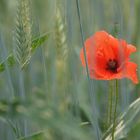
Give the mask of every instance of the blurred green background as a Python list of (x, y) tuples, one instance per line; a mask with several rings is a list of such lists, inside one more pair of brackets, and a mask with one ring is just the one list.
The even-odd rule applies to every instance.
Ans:
[[(25, 69), (21, 70), (17, 62), (12, 68), (6, 65), (5, 71), (0, 73), (0, 140), (83, 140), (91, 140), (102, 139), (102, 138), (106, 132), (107, 106), (108, 102), (108, 94), (109, 90), (108, 85), (108, 81), (104, 81), (88, 80), (86, 73), (83, 69), (79, 57), (80, 50), (82, 47), (82, 43), (80, 27), (77, 9), (76, 0), (30, 0), (29, 6), (30, 20), (32, 28), (32, 39), (47, 33), (50, 35), (47, 41), (35, 50), (31, 57), (29, 64)], [(79, 0), (80, 13), (84, 40), (99, 30), (104, 30), (112, 34), (116, 23), (118, 26), (118, 36), (137, 47), (137, 52), (131, 57), (138, 65), (138, 75), (140, 67), (139, 63), (140, 45), (140, 13), (140, 0)], [(124, 140), (139, 140), (140, 118), (139, 101), (135, 103), (133, 108), (128, 108), (131, 110), (126, 110), (133, 101), (139, 98), (140, 88), (139, 84), (135, 85), (127, 79), (119, 80), (119, 95), (118, 118), (119, 122), (121, 114), (126, 113), (125, 117), (123, 119), (123, 128), (118, 127), (119, 132), (114, 138)], [(15, 41), (14, 43), (17, 14), (17, 6), (18, 0), (0, 0), (0, 62), (2, 62), (6, 59), (8, 55), (12, 53), (15, 46)]]

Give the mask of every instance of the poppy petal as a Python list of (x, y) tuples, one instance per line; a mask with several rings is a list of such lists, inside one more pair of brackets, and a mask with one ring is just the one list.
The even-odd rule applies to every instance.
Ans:
[(137, 69), (137, 64), (136, 64), (132, 62), (127, 62), (126, 65), (126, 77), (130, 79), (136, 84), (138, 83), (138, 78), (136, 73)]
[(104, 55), (105, 59), (108, 60), (110, 58), (114, 58), (115, 57), (114, 50), (113, 50), (111, 45), (108, 44), (111, 37), (107, 32), (103, 31), (99, 31), (98, 33), (97, 31), (93, 37), (95, 48), (96, 50), (94, 51), (100, 51), (101, 50)]
[(128, 44), (127, 47), (127, 52), (128, 58), (130, 54), (136, 51), (136, 47), (130, 44)]
[(91, 79), (95, 79), (100, 80), (104, 79), (104, 75), (102, 75), (97, 72), (93, 70), (89, 70), (90, 76)]

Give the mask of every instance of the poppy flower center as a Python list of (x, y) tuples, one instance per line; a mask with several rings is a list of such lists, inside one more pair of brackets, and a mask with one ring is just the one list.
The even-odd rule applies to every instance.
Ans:
[(109, 59), (106, 65), (107, 65), (107, 68), (106, 69), (110, 71), (115, 73), (116, 71), (117, 73), (118, 63), (116, 59)]

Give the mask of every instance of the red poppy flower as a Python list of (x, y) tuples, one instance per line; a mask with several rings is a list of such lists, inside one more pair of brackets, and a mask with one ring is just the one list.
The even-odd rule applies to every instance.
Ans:
[[(115, 38), (111, 35), (104, 31), (101, 31), (97, 32), (92, 36), (85, 41), (85, 46), (87, 61), (90, 77), (91, 79), (95, 78), (96, 79), (102, 80), (121, 79), (126, 77), (127, 78), (131, 79), (134, 83), (138, 83), (138, 80), (136, 72), (137, 66), (138, 65), (130, 61), (130, 54), (136, 51), (136, 47), (130, 44), (129, 44), (124, 40), (119, 39)], [(81, 49), (80, 56), (81, 61), (83, 66), (86, 67), (84, 53), (84, 49)]]

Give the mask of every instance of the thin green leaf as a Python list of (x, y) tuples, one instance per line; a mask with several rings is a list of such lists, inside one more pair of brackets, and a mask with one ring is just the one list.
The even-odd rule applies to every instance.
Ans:
[(26, 137), (19, 138), (19, 140), (44, 140), (44, 134), (43, 133), (45, 132), (40, 132), (36, 133), (30, 136)]
[(6, 64), (10, 67), (11, 67), (15, 64), (15, 60), (13, 54), (10, 54), (6, 59), (5, 61), (4, 59), (4, 61), (0, 63), (0, 72), (3, 72), (5, 69), (5, 64)]
[(34, 52), (36, 48), (40, 47), (49, 37), (50, 34), (48, 33), (44, 35), (37, 38), (32, 41), (31, 47), (31, 51)]
[[(136, 125), (136, 124), (140, 122), (140, 98), (138, 98), (138, 99), (133, 102), (133, 103), (129, 105), (128, 109), (124, 112), (120, 118), (118, 118), (118, 123), (115, 130), (114, 137), (115, 135), (115, 140), (118, 140), (126, 138), (128, 134)], [(112, 125), (110, 129), (109, 127), (109, 129), (106, 133), (106, 134), (105, 138), (102, 138), (106, 140), (110, 140), (112, 139), (111, 136)]]

